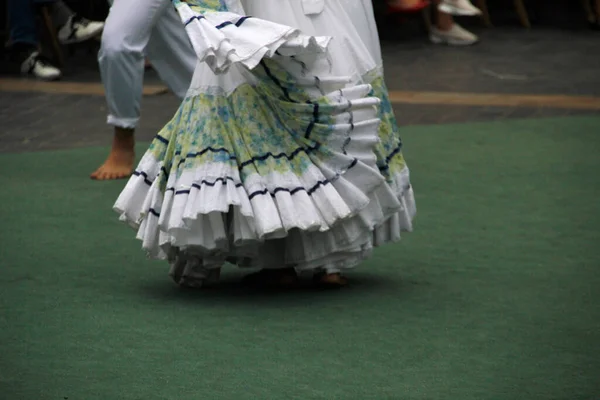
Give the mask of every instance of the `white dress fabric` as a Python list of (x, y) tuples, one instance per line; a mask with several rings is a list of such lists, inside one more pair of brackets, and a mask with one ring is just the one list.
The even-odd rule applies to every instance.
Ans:
[[(416, 214), (416, 207), (413, 190), (410, 184), (409, 170), (403, 158), (400, 136), (383, 77), (383, 63), (380, 44), (371, 0), (310, 0), (288, 1), (266, 0), (241, 0), (246, 12), (251, 15), (298, 28), (306, 35), (322, 35), (333, 37), (328, 49), (332, 59), (332, 73), (352, 77), (352, 84), (369, 84), (373, 87), (370, 95), (379, 98), (378, 116), (381, 121), (379, 128), (379, 142), (375, 149), (377, 158), (375, 165), (385, 177), (391, 189), (402, 205), (398, 212), (387, 218), (383, 224), (378, 224), (371, 238), (366, 230), (357, 242), (363, 243), (364, 249), (399, 240), (401, 231), (412, 231), (412, 221)], [(346, 260), (336, 265), (327, 265), (326, 269), (331, 272), (352, 267), (356, 264)], [(362, 213), (367, 212), (375, 203), (371, 203)], [(361, 158), (350, 150), (347, 154)], [(309, 7), (312, 12), (306, 12)], [(359, 262), (362, 257), (356, 257)]]
[(122, 220), (136, 228), (143, 247), (150, 256), (169, 259), (172, 277), (180, 284), (199, 285), (226, 261), (241, 267), (280, 268), (293, 266), (300, 270), (324, 270), (335, 273), (355, 266), (371, 253), (373, 246), (400, 239), (401, 230), (411, 230), (415, 212), (414, 199), (389, 103), (378, 64), (338, 0), (249, 0), (245, 5), (235, 0), (174, 1), (199, 60), (188, 94), (173, 119), (158, 134), (114, 205)]

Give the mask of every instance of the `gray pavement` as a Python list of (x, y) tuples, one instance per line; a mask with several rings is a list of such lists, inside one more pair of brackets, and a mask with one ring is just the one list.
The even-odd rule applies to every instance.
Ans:
[[(388, 87), (392, 90), (477, 93), (600, 96), (600, 34), (582, 30), (502, 28), (486, 29), (478, 28), (482, 41), (476, 46), (460, 48), (430, 45), (425, 37), (397, 38), (395, 32), (382, 33), (382, 42)], [(105, 105), (102, 96), (43, 93), (25, 93), (5, 92), (0, 89), (0, 152), (15, 152), (109, 145), (111, 132), (105, 124)], [(396, 104), (395, 108), (400, 125), (455, 123), (477, 121), (493, 121), (511, 118), (536, 118), (599, 113), (594, 111), (563, 108), (559, 109), (540, 107), (429, 105)], [(138, 140), (149, 140), (171, 117), (180, 102), (170, 94), (144, 97), (142, 122), (138, 132)], [(69, 66), (65, 71), (65, 80), (75, 82), (100, 82), (93, 51), (78, 51), (67, 59)], [(148, 72), (146, 82), (154, 84), (161, 82), (153, 72)]]

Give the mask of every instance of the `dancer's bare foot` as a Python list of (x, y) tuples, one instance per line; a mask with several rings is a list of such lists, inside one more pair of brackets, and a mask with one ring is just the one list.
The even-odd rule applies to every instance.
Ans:
[(343, 276), (339, 273), (317, 273), (313, 278), (314, 282), (318, 285), (327, 288), (339, 288), (347, 286), (349, 282), (347, 278)]
[(131, 175), (135, 156), (134, 145), (134, 131), (130, 129), (119, 128), (115, 127), (115, 132), (112, 147), (108, 157), (104, 163), (94, 172), (90, 175), (91, 179), (98, 180), (111, 180), (127, 178)]

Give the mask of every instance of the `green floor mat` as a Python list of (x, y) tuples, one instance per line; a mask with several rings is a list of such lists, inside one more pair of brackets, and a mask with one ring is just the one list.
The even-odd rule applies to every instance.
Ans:
[(86, 178), (106, 153), (101, 149), (0, 155), (0, 399), (14, 400), (245, 399), (304, 400), (312, 399), (575, 400), (600, 399), (600, 118), (587, 117), (404, 128), (403, 137), (417, 199), (418, 213), (415, 232), (405, 235), (401, 243), (378, 249), (373, 257), (349, 276), (353, 284), (347, 289), (331, 292), (304, 290), (275, 294), (252, 292), (239, 287), (241, 272), (231, 268), (219, 289), (204, 291), (180, 290), (171, 283), (165, 263), (146, 259), (132, 229), (119, 222), (111, 207), (125, 182), (95, 182)]

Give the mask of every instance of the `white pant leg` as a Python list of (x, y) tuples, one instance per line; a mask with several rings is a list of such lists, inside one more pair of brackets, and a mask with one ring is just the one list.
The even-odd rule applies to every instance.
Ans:
[(174, 94), (180, 98), (184, 97), (190, 85), (197, 62), (197, 56), (191, 44), (182, 22), (174, 7), (170, 6), (161, 17), (153, 31), (150, 40), (146, 49), (146, 54), (150, 61), (153, 68)]
[(140, 116), (140, 104), (142, 95), (144, 68), (144, 58), (147, 53), (160, 75), (177, 95), (183, 96), (191, 79), (196, 61), (196, 56), (190, 43), (182, 23), (169, 0), (115, 0), (106, 19), (99, 56), (100, 71), (105, 89), (108, 109), (108, 123), (122, 128), (135, 128)]

